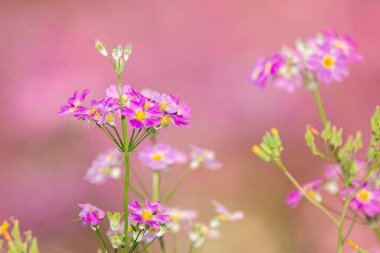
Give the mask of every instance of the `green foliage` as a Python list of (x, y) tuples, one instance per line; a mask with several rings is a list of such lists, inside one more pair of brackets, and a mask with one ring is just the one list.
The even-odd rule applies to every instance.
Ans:
[(368, 153), (368, 159), (370, 160), (374, 160), (379, 158), (380, 156), (379, 144), (380, 140), (380, 107), (378, 106), (377, 106), (373, 115), (371, 119), (371, 138), (370, 145)]
[(13, 227), (10, 234), (10, 238), (4, 238), (7, 240), (0, 240), (0, 249), (2, 253), (4, 249), (3, 246), (4, 246), (8, 253), (39, 253), (37, 242), (37, 239), (32, 236), (32, 232), (28, 231), (24, 233), (24, 237), (20, 231), (19, 225), (19, 221), (17, 220), (11, 220), (12, 222)]
[(252, 149), (252, 151), (262, 159), (265, 161), (269, 162), (273, 162), (277, 163), (280, 159), (282, 150), (283, 150), (282, 143), (279, 134), (278, 130), (274, 128), (272, 128), (270, 132), (266, 132), (260, 145), (254, 145)]

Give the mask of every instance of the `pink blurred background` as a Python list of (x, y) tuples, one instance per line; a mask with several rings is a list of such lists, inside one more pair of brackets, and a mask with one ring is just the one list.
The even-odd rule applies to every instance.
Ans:
[[(31, 228), (38, 238), (42, 252), (95, 252), (98, 244), (95, 234), (75, 221), (79, 210), (76, 203), (91, 202), (105, 209), (122, 210), (122, 185), (111, 183), (98, 187), (83, 181), (83, 177), (93, 158), (99, 153), (111, 147), (111, 143), (96, 129), (66, 117), (58, 117), (57, 110), (76, 89), (90, 88), (92, 92), (90, 96), (99, 99), (104, 93), (105, 88), (116, 81), (110, 64), (93, 49), (92, 39), (98, 36), (109, 48), (121, 43), (132, 43), (133, 53), (125, 68), (124, 81), (140, 89), (147, 87), (180, 95), (194, 109), (191, 128), (173, 128), (164, 131), (159, 137), (160, 141), (185, 149), (192, 144), (215, 150), (224, 167), (218, 172), (200, 170), (192, 174), (173, 200), (172, 205), (198, 209), (205, 223), (213, 214), (209, 199), (219, 200), (231, 209), (242, 209), (247, 215), (243, 222), (227, 224), (222, 228), (222, 239), (207, 242), (203, 252), (325, 253), (335, 251), (336, 229), (323, 215), (304, 202), (294, 211), (284, 204), (284, 197), (293, 187), (276, 168), (261, 161), (251, 153), (251, 144), (259, 142), (264, 132), (274, 126), (282, 132), (285, 148), (285, 162), (301, 183), (323, 174), (324, 163), (310, 154), (303, 140), (305, 125), (309, 123), (320, 128), (319, 118), (310, 93), (305, 90), (290, 94), (270, 88), (263, 92), (249, 83), (248, 78), (253, 64), (257, 58), (279, 50), (282, 45), (292, 45), (296, 37), (307, 38), (329, 27), (350, 35), (356, 40), (365, 59), (362, 63), (351, 67), (351, 74), (343, 83), (321, 86), (321, 95), (326, 105), (329, 119), (350, 133), (360, 129), (364, 131), (365, 143), (368, 144), (370, 116), (378, 102), (380, 71), (378, 61), (380, 55), (379, 0), (333, 0), (275, 0), (145, 1), (58, 1), (48, 0), (20, 1), (0, 1), (0, 46), (2, 58), (0, 62), (0, 79), (3, 122), (0, 133), (0, 220), (16, 215), (25, 230)], [(370, 229), (358, 227), (351, 237), (367, 249), (376, 244)], [(181, 174), (179, 168), (164, 182), (169, 184)], [(134, 156), (133, 163), (138, 167), (139, 163)], [(148, 178), (149, 171), (140, 171)]]

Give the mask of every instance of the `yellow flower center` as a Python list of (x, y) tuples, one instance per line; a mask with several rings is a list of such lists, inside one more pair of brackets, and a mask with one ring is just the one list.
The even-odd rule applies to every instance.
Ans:
[(270, 74), (272, 68), (272, 64), (269, 62), (267, 63), (266, 64), (264, 69), (265, 73), (266, 74)]
[(334, 67), (335, 65), (335, 58), (329, 55), (328, 55), (324, 57), (323, 60), (323, 65), (325, 68), (329, 68), (330, 69)]
[(114, 115), (112, 113), (108, 113), (106, 117), (106, 121), (109, 123), (113, 123), (115, 118), (114, 119)]
[(171, 218), (173, 222), (179, 222), (182, 218), (182, 216), (180, 212), (174, 212), (173, 214), (172, 212)]
[(370, 192), (365, 190), (361, 190), (357, 195), (357, 197), (359, 200), (359, 201), (364, 203), (368, 202), (371, 198), (372, 196)]
[(126, 95), (122, 95), (122, 99), (121, 100), (123, 104), (126, 104), (128, 101), (128, 97)]
[(145, 101), (144, 108), (146, 111), (151, 105), (152, 104), (148, 101)]
[(97, 107), (93, 107), (89, 112), (90, 115), (95, 113), (96, 112), (98, 108)]
[(220, 220), (221, 222), (225, 222), (229, 220), (227, 216), (222, 214), (220, 214), (217, 216), (218, 220)]
[(260, 72), (257, 70), (255, 70), (252, 74), (252, 79), (255, 80), (258, 78)]
[(161, 161), (163, 159), (163, 155), (159, 153), (156, 153), (152, 155), (152, 159), (155, 161)]
[(147, 221), (147, 220), (151, 220), (153, 217), (152, 213), (149, 211), (142, 211), (142, 215), (143, 219)]
[(146, 113), (141, 110), (138, 110), (135, 114), (135, 118), (140, 121), (144, 121), (142, 120), (146, 119)]
[(170, 123), (171, 119), (169, 115), (165, 115), (161, 120), (161, 124), (164, 125), (168, 125), (166, 124)]
[(168, 108), (168, 106), (166, 102), (164, 101), (162, 101), (161, 104), (161, 106), (163, 110), (167, 110)]
[(207, 226), (203, 225), (200, 227), (200, 230), (201, 234), (205, 235), (209, 232), (209, 228)]

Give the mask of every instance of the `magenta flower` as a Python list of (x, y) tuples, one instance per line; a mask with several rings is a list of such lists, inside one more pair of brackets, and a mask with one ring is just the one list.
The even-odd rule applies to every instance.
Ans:
[[(322, 197), (320, 194), (319, 190), (320, 186), (323, 182), (323, 180), (321, 179), (316, 179), (302, 186), (303, 190), (307, 195), (311, 197), (318, 202), (322, 202)], [(286, 199), (286, 203), (290, 205), (294, 209), (298, 204), (304, 197), (303, 193), (301, 191), (297, 190), (288, 194), (287, 198)]]
[[(130, 86), (128, 85), (122, 87), (122, 102), (123, 106), (129, 106), (131, 100), (137, 101), (141, 98), (141, 94), (140, 94)], [(106, 89), (106, 94), (108, 98), (111, 98), (116, 100), (116, 104), (119, 104), (119, 91), (117, 86), (113, 85), (110, 86), (110, 87)]]
[(341, 35), (337, 34), (334, 30), (330, 28), (325, 31), (324, 36), (325, 40), (331, 45), (338, 50), (339, 50), (346, 56), (348, 61), (354, 63), (361, 61), (363, 59), (362, 55), (357, 52), (357, 46), (356, 44), (349, 36), (345, 35)]
[(149, 200), (145, 200), (145, 206), (144, 206), (136, 201), (134, 201), (129, 205), (130, 215), (131, 220), (135, 222), (140, 226), (146, 226), (153, 227), (157, 229), (161, 226), (166, 224), (170, 221), (170, 217), (167, 213), (165, 208), (161, 204), (159, 201), (152, 204)]
[(318, 80), (327, 83), (331, 83), (333, 80), (338, 81), (342, 81), (344, 77), (348, 75), (347, 61), (347, 57), (339, 50), (335, 50), (329, 43), (326, 42), (319, 46), (318, 47), (319, 51), (316, 54), (310, 55), (307, 64), (310, 69), (316, 72)]
[(192, 149), (191, 156), (190, 168), (195, 169), (196, 169), (202, 166), (206, 168), (207, 169), (215, 170), (221, 168), (222, 164), (218, 161), (217, 161), (215, 157), (215, 153), (212, 151), (204, 149), (202, 149), (193, 145), (192, 144), (191, 149)]
[(260, 88), (262, 89), (266, 87), (266, 83), (273, 77), (277, 74), (280, 68), (283, 63), (283, 59), (281, 55), (279, 54), (275, 54), (265, 59), (259, 59), (255, 65), (252, 72), (251, 77), (251, 81)]
[(79, 214), (80, 219), (81, 217), (82, 223), (85, 227), (89, 222), (92, 226), (98, 226), (99, 222), (105, 217), (105, 212), (89, 203), (84, 203), (86, 204), (79, 204), (79, 207), (83, 209), (81, 211)]
[(59, 113), (60, 115), (71, 114), (69, 113), (74, 113), (78, 110), (77, 109), (81, 107), (85, 99), (89, 92), (89, 89), (85, 89), (81, 94), (79, 91), (75, 91), (73, 97), (70, 97), (68, 100), (68, 104), (66, 105), (61, 106)]
[[(357, 193), (354, 197), (350, 203), (350, 208), (355, 209), (353, 210), (363, 211), (366, 215), (370, 217), (374, 217), (380, 213), (380, 189), (373, 190), (369, 188), (368, 182), (366, 182)], [(351, 196), (360, 185), (360, 181), (356, 180), (352, 182), (352, 187), (350, 187), (348, 192)], [(342, 200), (346, 201), (346, 190), (342, 188), (341, 194)]]
[(159, 126), (161, 122), (160, 118), (162, 114), (158, 105), (157, 104), (153, 104), (150, 106), (147, 106), (147, 102), (150, 105), (148, 100), (142, 97), (138, 102), (134, 101), (131, 101), (130, 106), (123, 108), (122, 114), (128, 118), (132, 127), (137, 128)]
[(155, 92), (152, 97), (155, 102), (160, 106), (161, 110), (167, 113), (172, 114), (177, 112), (179, 107), (179, 106), (177, 103), (178, 99), (167, 94), (163, 93), (161, 94), (157, 92)]
[(167, 169), (176, 162), (176, 153), (174, 149), (170, 146), (165, 144), (158, 144), (151, 146), (147, 146), (142, 149), (139, 154), (139, 159), (148, 167), (154, 170), (162, 170)]
[(94, 184), (100, 185), (106, 183), (110, 179), (119, 179), (121, 175), (122, 160), (120, 151), (116, 149), (111, 150), (97, 156), (93, 162), (92, 162), (91, 166), (87, 171), (86, 175), (84, 179)]

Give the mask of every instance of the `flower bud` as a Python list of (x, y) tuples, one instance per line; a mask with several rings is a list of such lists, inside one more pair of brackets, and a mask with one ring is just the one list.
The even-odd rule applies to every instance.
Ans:
[(97, 51), (104, 56), (108, 56), (107, 50), (106, 49), (104, 45), (100, 40), (96, 39), (94, 39), (94, 44)]

